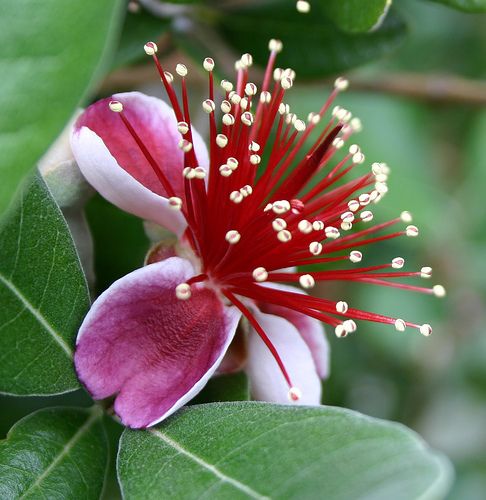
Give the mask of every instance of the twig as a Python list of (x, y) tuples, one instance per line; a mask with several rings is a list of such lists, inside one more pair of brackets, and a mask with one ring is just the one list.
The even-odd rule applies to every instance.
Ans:
[(469, 104), (476, 105), (486, 105), (486, 82), (475, 81), (460, 77), (449, 75), (406, 73), (397, 73), (395, 74), (383, 75), (378, 78), (351, 77), (351, 81), (353, 90), (364, 90), (373, 92), (394, 94), (432, 102)]

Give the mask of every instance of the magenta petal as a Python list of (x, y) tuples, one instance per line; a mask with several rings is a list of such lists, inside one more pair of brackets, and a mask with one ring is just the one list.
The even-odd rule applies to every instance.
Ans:
[[(179, 235), (183, 233), (187, 223), (181, 213), (170, 209), (165, 190), (148, 162), (141, 152), (118, 115), (110, 110), (108, 104), (111, 99), (104, 99), (93, 104), (79, 117), (74, 127), (71, 138), (71, 148), (81, 171), (90, 184), (105, 198), (123, 210), (163, 226)], [(183, 182), (183, 152), (177, 147), (181, 136), (177, 131), (176, 119), (171, 108), (161, 100), (134, 92), (112, 96), (125, 104), (124, 113), (132, 123), (148, 148), (175, 189), (176, 194), (181, 195)], [(200, 166), (207, 168), (209, 159), (206, 148), (199, 134), (193, 130), (194, 147)]]
[(137, 270), (117, 281), (97, 299), (84, 321), (79, 331), (75, 356), (76, 369), (80, 379), (95, 399), (102, 399), (117, 394), (114, 408), (124, 424), (136, 428), (151, 426), (170, 415), (200, 391), (218, 366), (234, 335), (240, 315), (236, 309), (225, 306), (215, 292), (201, 285), (193, 285), (192, 297), (185, 302), (175, 297), (175, 287), (195, 273), (189, 261), (176, 257), (168, 259)]
[[(322, 322), (301, 313), (285, 307), (266, 303), (263, 303), (258, 306), (264, 312), (280, 316), (291, 322), (299, 332), (305, 342), (311, 351), (313, 360), (315, 364), (317, 372), (322, 379), (328, 378), (330, 371), (330, 347), (324, 329)], [(269, 283), (264, 285), (279, 290), (288, 291), (294, 293), (305, 293), (301, 289), (291, 286), (273, 283)]]
[[(114, 94), (111, 98), (100, 100), (88, 107), (78, 119), (75, 125), (75, 132), (86, 127), (100, 137), (108, 150), (123, 169), (144, 186), (160, 196), (168, 196), (149, 163), (117, 114), (111, 111), (108, 105), (111, 100), (118, 100), (124, 105), (123, 113), (130, 122), (152, 156), (160, 166), (178, 196), (183, 196), (183, 179), (182, 172), (184, 164), (184, 154), (178, 146), (181, 136), (177, 129), (177, 122), (173, 109), (160, 99), (137, 92)], [(193, 130), (194, 149), (196, 153), (199, 165), (207, 169), (209, 161), (206, 146), (197, 131)]]

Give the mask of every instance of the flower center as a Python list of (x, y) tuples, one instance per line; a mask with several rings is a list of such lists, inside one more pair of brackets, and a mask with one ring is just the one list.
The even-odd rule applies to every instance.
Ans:
[[(216, 103), (213, 74), (214, 62), (210, 57), (204, 60), (203, 67), (208, 73), (208, 98), (201, 103), (209, 121), (209, 168), (200, 167), (194, 148), (186, 82), (187, 68), (179, 63), (175, 70), (181, 81), (181, 104), (173, 87), (174, 76), (162, 68), (153, 41), (145, 45), (145, 52), (152, 57), (175, 113), (183, 158), (183, 194), (177, 196), (162, 167), (153, 157), (123, 111), (122, 102), (110, 101), (110, 108), (118, 114), (168, 194), (170, 208), (182, 212), (188, 224), (184, 237), (199, 273), (186, 283), (179, 284), (174, 292), (184, 301), (191, 297), (191, 286), (203, 281), (215, 289), (242, 312), (273, 354), (289, 386), (289, 398), (293, 402), (300, 397), (276, 350), (251, 312), (251, 304), (267, 303), (292, 309), (333, 326), (338, 337), (344, 337), (356, 330), (355, 319), (393, 324), (399, 332), (408, 327), (416, 328), (424, 335), (431, 334), (431, 327), (352, 308), (343, 300), (333, 301), (263, 285), (261, 283), (297, 283), (307, 290), (320, 281), (350, 281), (401, 288), (442, 296), (446, 291), (439, 284), (429, 289), (392, 281), (404, 277), (431, 277), (431, 268), (425, 267), (419, 271), (403, 272), (404, 260), (400, 257), (381, 265), (340, 269), (339, 264), (358, 264), (364, 256), (357, 248), (381, 241), (404, 236), (415, 237), (419, 233), (407, 211), (387, 222), (369, 226), (375, 215), (369, 207), (379, 202), (387, 191), (388, 165), (374, 162), (370, 169), (349, 180), (347, 175), (362, 168), (366, 158), (355, 143), (344, 149), (344, 145), (361, 127), (361, 122), (345, 109), (335, 105), (326, 123), (324, 119), (339, 92), (347, 88), (347, 80), (338, 77), (331, 93), (319, 111), (309, 114), (306, 121), (298, 118), (284, 101), (286, 93), (294, 84), (294, 70), (275, 68), (275, 60), (282, 47), (281, 41), (273, 40), (269, 43), (270, 54), (261, 89), (249, 81), (250, 55), (245, 53), (236, 64), (236, 84), (222, 80), (223, 97)], [(404, 222), (408, 225), (403, 229), (387, 231)], [(311, 134), (319, 129), (316, 138), (311, 142)], [(319, 271), (312, 271), (314, 265), (319, 265)]]

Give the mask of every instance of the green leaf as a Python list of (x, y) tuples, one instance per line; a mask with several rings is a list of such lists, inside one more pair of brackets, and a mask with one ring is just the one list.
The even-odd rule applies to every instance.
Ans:
[(127, 12), (119, 45), (114, 58), (113, 66), (118, 67), (127, 64), (133, 63), (143, 58), (147, 58), (143, 48), (144, 44), (148, 41), (158, 42), (159, 38), (168, 30), (170, 24), (170, 20), (153, 16), (144, 10), (136, 12)]
[(105, 200), (97, 194), (88, 203), (86, 207), (86, 213), (89, 225), (93, 235), (95, 260), (96, 290), (101, 293), (116, 280), (134, 270), (143, 266), (144, 258), (150, 247), (150, 243), (143, 229), (143, 223), (141, 219), (119, 209)]
[(60, 131), (86, 92), (94, 74), (99, 74), (100, 64), (107, 56), (120, 20), (122, 0), (70, 0), (62, 3), (57, 0), (43, 0), (40, 5), (39, 0), (2, 0), (2, 14), (0, 18), (0, 73), (2, 77), (2, 88), (0, 94), (0, 175), (0, 214), (4, 211), (22, 177), (35, 163)]
[(16, 395), (51, 394), (65, 392), (79, 387), (73, 368), (72, 355), (75, 334), (89, 305), (88, 289), (71, 236), (61, 213), (39, 175), (35, 175), (24, 184), (18, 201), (5, 216), (0, 227), (0, 335), (0, 391)]
[(462, 11), (467, 12), (486, 12), (486, 0), (431, 0), (435, 2), (444, 4)]
[(321, 3), (328, 15), (338, 27), (347, 32), (353, 33), (366, 32), (380, 25), (386, 15), (391, 4), (391, 0), (368, 0), (364, 2), (361, 0), (321, 0)]
[(124, 497), (140, 499), (175, 498), (286, 498), (340, 500), (352, 499), (399, 500), (443, 498), (450, 483), (451, 467), (444, 457), (429, 449), (417, 435), (401, 425), (367, 417), (352, 411), (329, 407), (303, 408), (246, 402), (242, 403), (218, 403), (185, 408), (163, 426), (146, 431), (125, 430), (121, 439), (118, 460), (118, 473)]
[(29, 498), (34, 499), (42, 498), (55, 499), (96, 499), (100, 497), (103, 487), (108, 461), (108, 446), (104, 428), (101, 421), (102, 413), (97, 407), (92, 410), (69, 408), (44, 409), (27, 416), (12, 427), (6, 439), (0, 442), (0, 498), (5, 499)]
[(250, 399), (248, 380), (246, 375), (242, 372), (231, 374), (225, 374), (212, 377), (204, 388), (191, 402), (191, 404), (198, 404), (214, 402), (233, 401), (244, 401)]
[(361, 34), (347, 34), (339, 30), (326, 16), (321, 5), (317, 4), (312, 6), (312, 15), (296, 15), (295, 5), (291, 2), (284, 5), (234, 9), (221, 15), (219, 27), (220, 32), (238, 53), (251, 52), (257, 64), (264, 66), (268, 58), (268, 41), (270, 37), (281, 39), (284, 47), (277, 60), (278, 67), (290, 67), (296, 71), (298, 78), (314, 78), (337, 73), (373, 60), (389, 53), (397, 47), (404, 37), (406, 30), (404, 23), (394, 12), (390, 12), (379, 29), (371, 33)]

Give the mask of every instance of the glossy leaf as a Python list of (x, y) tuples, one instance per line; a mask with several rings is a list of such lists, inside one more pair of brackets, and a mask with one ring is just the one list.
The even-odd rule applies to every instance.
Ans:
[(37, 175), (24, 184), (17, 203), (10, 208), (0, 227), (0, 339), (0, 391), (16, 395), (51, 394), (74, 390), (79, 386), (73, 369), (72, 356), (75, 335), (89, 304), (88, 290), (69, 231), (62, 215), (41, 178)]
[(400, 44), (407, 30), (403, 22), (394, 12), (390, 12), (379, 29), (371, 33), (359, 34), (348, 34), (341, 31), (328, 19), (321, 4), (313, 4), (312, 15), (296, 15), (294, 3), (290, 2), (284, 5), (275, 5), (234, 9), (221, 16), (219, 30), (238, 53), (250, 52), (258, 65), (265, 65), (268, 58), (268, 41), (270, 37), (281, 39), (285, 48), (277, 59), (279, 67), (290, 67), (296, 71), (299, 78), (314, 78), (337, 73), (373, 60), (391, 52)]
[(102, 490), (108, 463), (108, 449), (106, 435), (101, 421), (102, 413), (99, 409), (90, 410), (70, 408), (51, 408), (38, 411), (22, 419), (12, 427), (5, 440), (0, 441), (0, 498), (5, 499), (27, 498), (32, 499), (42, 498), (57, 499), (99, 499)]
[(3, 0), (0, 19), (0, 72), (2, 76), (0, 98), (0, 178), (0, 214), (6, 208), (21, 179), (45, 151), (72, 114), (100, 70), (100, 64), (106, 59), (120, 20), (122, 0), (72, 0), (65, 2), (54, 0), (43, 0), (41, 6), (37, 0)]
[(347, 32), (353, 33), (366, 32), (375, 28), (378, 28), (384, 19), (391, 4), (391, 0), (368, 0), (364, 2), (361, 0), (321, 0), (321, 4), (328, 15), (338, 27)]
[(248, 380), (247, 376), (242, 372), (218, 375), (211, 378), (204, 388), (191, 402), (191, 404), (198, 404), (214, 402), (235, 401), (244, 401), (250, 399)]
[(446, 459), (429, 449), (416, 434), (400, 425), (370, 418), (351, 411), (331, 407), (301, 408), (246, 402), (200, 405), (183, 410), (160, 427), (146, 431), (125, 430), (121, 440), (118, 462), (118, 474), (125, 498), (244, 498), (355, 499), (398, 500), (443, 498), (448, 488), (451, 470)]
[(150, 247), (150, 243), (144, 231), (142, 220), (119, 209), (105, 200), (97, 194), (88, 203), (86, 207), (86, 213), (89, 225), (93, 236), (95, 261), (96, 289), (100, 293), (109, 287), (113, 282), (132, 271), (142, 266), (146, 254)]
[(432, 0), (432, 1), (444, 4), (462, 11), (469, 12), (486, 12), (486, 0)]

